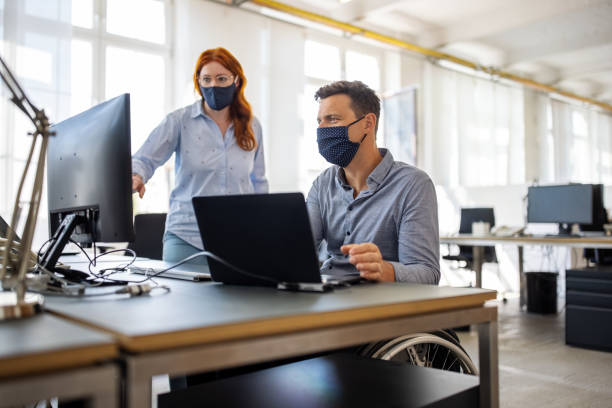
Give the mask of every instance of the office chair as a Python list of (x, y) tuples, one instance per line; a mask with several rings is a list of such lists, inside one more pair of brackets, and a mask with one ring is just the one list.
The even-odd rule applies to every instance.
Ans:
[[(461, 208), (460, 224), (459, 231), (460, 234), (472, 234), (472, 223), (477, 222), (488, 222), (492, 228), (495, 224), (494, 212), (493, 208)], [(459, 245), (459, 253), (455, 255), (444, 255), (443, 259), (452, 261), (456, 261), (463, 264), (460, 268), (472, 269), (473, 263), (473, 247), (469, 246)], [(484, 247), (484, 257), (483, 262), (497, 262), (494, 246)]]
[(162, 241), (165, 228), (166, 213), (146, 213), (142, 214), (137, 214), (134, 219), (135, 241), (128, 244), (128, 249), (132, 249), (139, 257), (161, 260), (163, 252), (163, 243)]
[[(599, 265), (608, 265), (612, 264), (612, 249), (596, 248), (585, 248), (583, 251), (583, 256), (591, 263)], [(580, 224), (580, 228), (581, 232), (601, 232), (602, 236), (604, 233), (604, 224), (608, 224), (608, 211), (601, 205), (595, 216), (594, 224)]]
[[(488, 222), (492, 228), (495, 224), (494, 208), (461, 208), (459, 234), (472, 234), (472, 223), (477, 222)], [(473, 246), (459, 245), (459, 254), (450, 255), (443, 255), (443, 259), (457, 262), (459, 268), (464, 269), (473, 270)], [(484, 247), (483, 263), (498, 263), (495, 250), (495, 246)], [(505, 292), (502, 292), (502, 300), (506, 302)]]

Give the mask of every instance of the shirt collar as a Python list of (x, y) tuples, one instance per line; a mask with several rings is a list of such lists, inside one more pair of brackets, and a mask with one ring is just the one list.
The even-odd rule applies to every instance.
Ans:
[(375, 186), (379, 186), (387, 176), (393, 165), (394, 161), (393, 157), (391, 153), (388, 149), (383, 148), (379, 148), (379, 151), (382, 156), (382, 160), (381, 161), (370, 174), (367, 179), (368, 187), (373, 190)]
[(191, 109), (191, 118), (195, 118), (201, 115), (205, 117), (205, 118), (209, 118), (209, 116), (204, 112), (202, 104), (202, 100), (200, 99), (192, 104)]
[[(393, 166), (394, 159), (390, 151), (384, 148), (379, 148), (379, 151), (382, 157), (381, 161), (374, 169), (367, 178), (368, 190), (373, 191), (381, 184)], [(342, 167), (337, 166), (337, 179), (343, 187), (350, 187), (346, 179), (345, 173)]]

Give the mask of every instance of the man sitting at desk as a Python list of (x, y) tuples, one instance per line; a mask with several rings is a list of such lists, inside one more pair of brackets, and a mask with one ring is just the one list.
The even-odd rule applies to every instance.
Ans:
[(426, 173), (416, 167), (394, 160), (390, 151), (376, 147), (376, 134), (380, 111), (380, 101), (375, 92), (360, 81), (338, 81), (320, 88), (315, 94), (315, 100), (319, 101), (317, 140), (320, 154), (333, 166), (322, 172), (314, 182), (307, 198), (307, 206), (317, 247), (325, 240), (328, 256), (321, 268), (325, 274), (344, 275), (358, 271), (363, 278), (376, 281), (401, 281), (432, 284), (437, 284), (440, 278), (437, 203), (434, 185)]

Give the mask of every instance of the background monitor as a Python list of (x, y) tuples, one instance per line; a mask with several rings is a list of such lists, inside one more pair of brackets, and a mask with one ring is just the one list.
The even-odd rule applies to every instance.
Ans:
[(63, 228), (64, 241), (70, 238), (82, 244), (90, 244), (94, 242), (125, 242), (134, 240), (131, 179), (130, 94), (123, 94), (52, 126), (57, 135), (50, 138), (47, 157), (47, 181), (49, 220), (50, 232), (54, 239), (52, 245), (64, 247), (57, 237)]
[(603, 186), (591, 184), (570, 184), (566, 185), (536, 186), (528, 188), (527, 222), (532, 223), (557, 223), (561, 225), (582, 224), (587, 224), (591, 225), (599, 223), (603, 224), (604, 211), (603, 202)]
[(480, 207), (478, 208), (461, 208), (459, 233), (472, 233), (472, 223), (477, 222), (488, 222), (490, 227), (495, 227), (495, 222), (494, 209), (489, 207)]

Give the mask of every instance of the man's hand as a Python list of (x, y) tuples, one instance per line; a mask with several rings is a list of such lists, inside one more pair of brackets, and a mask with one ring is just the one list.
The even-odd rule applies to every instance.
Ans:
[(144, 182), (142, 178), (139, 174), (134, 173), (132, 176), (132, 191), (134, 192), (138, 192), (140, 198), (143, 198), (146, 189), (145, 186)]
[(349, 262), (355, 266), (363, 278), (375, 281), (395, 281), (395, 275), (393, 265), (383, 260), (379, 249), (377, 245), (373, 243), (362, 243), (360, 244), (352, 244), (344, 245), (340, 248), (343, 253), (349, 255)]

